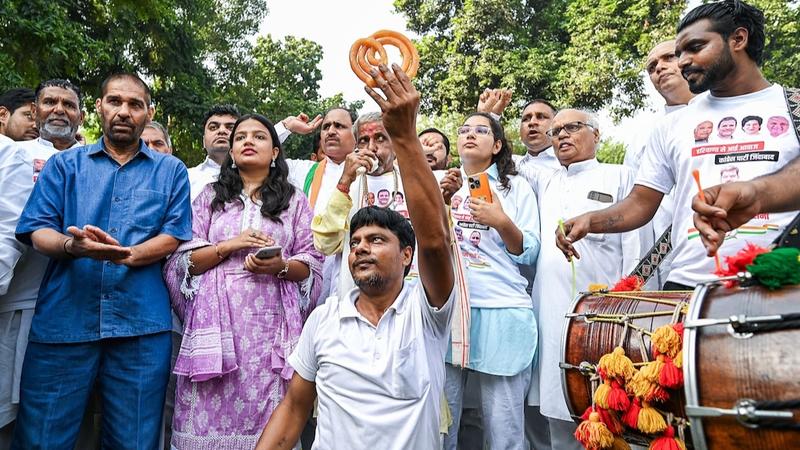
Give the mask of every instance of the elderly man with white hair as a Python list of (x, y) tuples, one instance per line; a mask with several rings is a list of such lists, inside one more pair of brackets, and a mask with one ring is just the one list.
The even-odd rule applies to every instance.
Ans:
[[(559, 363), (562, 359), (560, 345), (564, 317), (573, 299), (573, 287), (576, 292), (587, 290), (590, 283), (603, 283), (612, 285), (634, 268), (642, 250), (638, 231), (622, 234), (590, 235), (579, 243), (581, 259), (575, 260), (576, 282), (574, 287), (570, 264), (556, 245), (554, 237), (542, 239), (532, 296), (539, 329), (539, 371), (533, 374), (529, 396), (539, 394), (541, 414), (548, 418), (552, 449), (582, 449), (573, 435), (577, 425), (571, 419), (562, 390)], [(541, 230), (556, 230), (560, 221), (590, 211), (603, 208), (624, 198), (633, 187), (634, 175), (631, 169), (625, 166), (599, 163), (595, 156), (600, 139), (598, 121), (592, 113), (574, 109), (564, 109), (555, 116), (547, 135), (551, 137), (555, 154), (561, 165), (560, 169), (552, 170), (541, 167), (526, 167), (520, 173), (529, 179), (539, 198)]]

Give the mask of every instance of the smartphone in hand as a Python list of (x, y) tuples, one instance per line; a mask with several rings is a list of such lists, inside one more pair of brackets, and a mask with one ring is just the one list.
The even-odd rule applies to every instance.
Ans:
[(470, 196), (473, 198), (480, 198), (487, 202), (492, 203), (492, 195), (491, 188), (489, 184), (488, 176), (484, 171), (467, 177), (468, 184), (470, 192)]
[(264, 247), (259, 249), (255, 256), (256, 258), (263, 259), (268, 259), (280, 254), (282, 249), (282, 246), (270, 246)]

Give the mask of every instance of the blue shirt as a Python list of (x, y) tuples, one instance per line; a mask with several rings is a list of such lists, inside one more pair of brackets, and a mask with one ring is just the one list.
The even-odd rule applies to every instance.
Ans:
[[(96, 144), (60, 152), (48, 160), (25, 207), (16, 230), (17, 239), (31, 246), (31, 233), (39, 229), (50, 228), (67, 235), (67, 228), (73, 225), (80, 228), (88, 224), (100, 227), (125, 246), (137, 245), (163, 233), (187, 241), (192, 238), (191, 221), (190, 190), (187, 171), (182, 162), (174, 157), (152, 151), (140, 140), (139, 152), (122, 167), (106, 151), (102, 139)], [(134, 268), (89, 258), (51, 259), (41, 285), (29, 337), (29, 341), (45, 343), (68, 343), (93, 341), (105, 338), (136, 336), (171, 330), (170, 305), (159, 262), (147, 266)]]

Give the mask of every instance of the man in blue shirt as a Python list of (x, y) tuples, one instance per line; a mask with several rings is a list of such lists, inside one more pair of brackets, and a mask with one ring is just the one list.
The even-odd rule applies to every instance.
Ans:
[(25, 207), (16, 231), (18, 239), (51, 258), (40, 289), (22, 372), (18, 421), (12, 448), (73, 448), (91, 387), (98, 381), (104, 411), (102, 444), (105, 449), (155, 449), (158, 442), (165, 392), (169, 372), (171, 315), (168, 297), (161, 275), (161, 260), (177, 248), (180, 241), (191, 239), (191, 220), (188, 177), (184, 165), (176, 158), (149, 150), (139, 138), (153, 112), (148, 86), (134, 74), (115, 74), (104, 80), (96, 107), (102, 123), (103, 138), (96, 144), (61, 152), (49, 159)]

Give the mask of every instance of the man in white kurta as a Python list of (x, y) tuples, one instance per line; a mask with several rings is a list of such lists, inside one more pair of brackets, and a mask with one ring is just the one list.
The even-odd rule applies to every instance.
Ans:
[[(625, 197), (633, 185), (633, 174), (630, 169), (620, 165), (600, 164), (594, 156), (599, 139), (596, 118), (582, 111), (566, 109), (560, 112), (554, 118), (551, 130), (560, 131), (554, 134), (553, 145), (562, 165), (560, 169), (551, 171), (543, 169), (523, 170), (522, 175), (528, 177), (539, 198), (540, 218), (543, 234), (556, 229), (560, 220), (585, 212), (603, 208)], [(562, 391), (560, 370), (562, 326), (574, 298), (571, 267), (555, 244), (555, 240), (543, 238), (537, 266), (537, 275), (533, 289), (534, 306), (539, 326), (539, 373), (534, 375), (531, 391), (539, 391), (541, 413), (548, 418), (552, 448), (563, 449), (582, 448), (573, 435), (576, 425), (572, 420)], [(575, 261), (577, 278), (574, 288), (576, 292), (587, 290), (590, 283), (613, 284), (635, 267), (641, 251), (638, 232), (617, 235), (603, 234), (589, 235), (580, 249), (581, 259)]]

